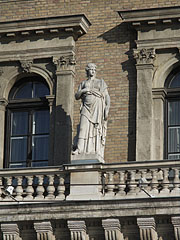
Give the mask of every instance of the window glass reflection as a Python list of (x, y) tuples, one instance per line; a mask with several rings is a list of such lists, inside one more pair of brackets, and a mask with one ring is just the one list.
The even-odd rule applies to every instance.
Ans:
[(11, 140), (11, 147), (10, 158), (10, 162), (22, 162), (26, 161), (27, 155), (27, 137), (12, 137)]
[(48, 144), (49, 140), (48, 136), (44, 135), (40, 135), (42, 136), (33, 136), (32, 139), (32, 160), (47, 160), (48, 158)]
[(40, 111), (35, 111), (33, 115), (33, 134), (36, 134), (49, 133), (49, 111), (47, 110), (44, 110)]
[(28, 112), (15, 112), (11, 113), (11, 134), (12, 136), (19, 135), (27, 135), (28, 129)]

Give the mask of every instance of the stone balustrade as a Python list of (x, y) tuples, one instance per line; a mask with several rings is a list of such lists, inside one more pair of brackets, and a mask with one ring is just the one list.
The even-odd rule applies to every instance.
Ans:
[[(63, 171), (58, 167), (55, 168), (49, 168), (19, 169), (14, 170), (10, 169), (5, 169), (0, 171), (0, 201), (7, 201), (5, 202), (14, 201), (29, 201), (27, 202), (36, 201), (40, 201), (45, 200), (49, 201), (54, 200), (65, 200), (65, 176)], [(12, 194), (9, 194), (11, 188), (13, 190)]]
[[(169, 197), (180, 196), (180, 164), (178, 160), (171, 161), (163, 160), (165, 161), (133, 162), (117, 164), (92, 164), (64, 165), (60, 167), (14, 169), (4, 169), (0, 170), (0, 201), (8, 202), (11, 201), (25, 201), (29, 202), (34, 201), (45, 201), (68, 200), (89, 200), (87, 199), (96, 200), (135, 198), (164, 197)], [(13, 189), (12, 194), (7, 194), (9, 193), (5, 190), (12, 185)]]

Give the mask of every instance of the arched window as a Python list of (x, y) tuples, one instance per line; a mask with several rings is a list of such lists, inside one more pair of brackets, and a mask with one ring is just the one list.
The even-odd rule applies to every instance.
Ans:
[(27, 77), (22, 79), (15, 84), (10, 92), (9, 97), (9, 103), (7, 107), (7, 111), (6, 144), (6, 148), (5, 167), (14, 168), (29, 167), (48, 166), (49, 132), (49, 118), (50, 120), (48, 102), (45, 97), (45, 96), (50, 94), (49, 89), (45, 82), (43, 78), (35, 76), (31, 77)]
[(180, 159), (180, 70), (178, 69), (177, 69), (171, 73), (167, 81), (167, 158), (170, 159)]

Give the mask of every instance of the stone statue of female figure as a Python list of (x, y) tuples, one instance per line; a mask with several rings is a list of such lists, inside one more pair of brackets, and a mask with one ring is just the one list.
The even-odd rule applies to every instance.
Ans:
[(78, 138), (77, 146), (76, 150), (71, 154), (75, 154), (74, 155), (83, 153), (84, 154), (95, 154), (99, 155), (103, 160), (104, 154), (105, 141), (107, 125), (107, 119), (109, 111), (110, 103), (110, 98), (108, 93), (107, 86), (103, 79), (96, 79), (96, 65), (90, 62), (85, 69), (87, 74), (87, 79), (82, 82), (79, 86), (77, 93), (75, 95), (76, 100), (81, 99), (82, 103), (80, 113), (81, 113), (80, 122), (80, 128)]

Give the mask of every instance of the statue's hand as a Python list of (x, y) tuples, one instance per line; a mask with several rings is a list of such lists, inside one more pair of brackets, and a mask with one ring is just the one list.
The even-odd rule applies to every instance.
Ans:
[(82, 94), (84, 94), (90, 92), (90, 89), (89, 88), (85, 88), (81, 90)]

